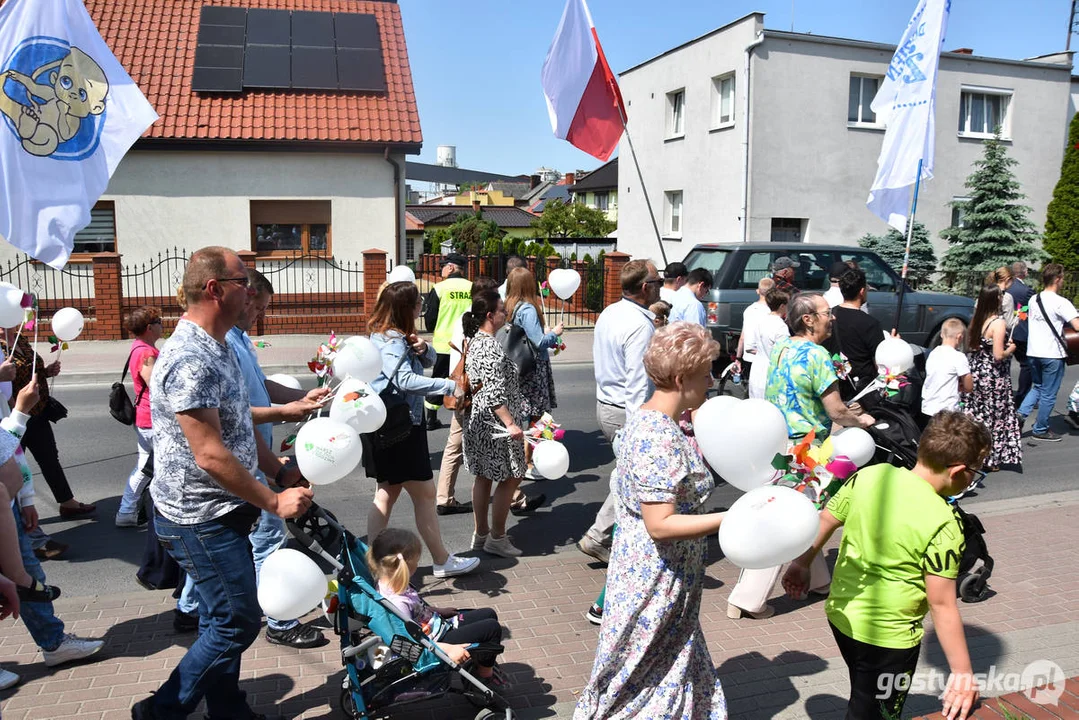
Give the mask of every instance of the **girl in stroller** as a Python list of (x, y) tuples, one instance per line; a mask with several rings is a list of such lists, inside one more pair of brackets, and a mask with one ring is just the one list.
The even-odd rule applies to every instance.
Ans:
[(501, 649), (502, 628), (494, 610), (489, 608), (460, 611), (454, 608), (439, 608), (427, 604), (409, 584), (409, 579), (417, 570), (422, 548), (420, 538), (412, 532), (397, 528), (386, 528), (374, 539), (367, 553), (367, 564), (378, 585), (379, 593), (419, 625), (430, 638), (456, 663), (460, 664), (470, 660), (474, 661), (476, 676), (492, 687), (505, 685), (505, 678), (495, 667), (497, 654)]

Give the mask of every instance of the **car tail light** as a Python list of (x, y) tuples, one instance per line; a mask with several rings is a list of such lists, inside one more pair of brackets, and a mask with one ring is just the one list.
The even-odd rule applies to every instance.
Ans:
[(707, 303), (706, 321), (708, 325), (718, 325), (718, 309), (719, 303), (713, 302)]

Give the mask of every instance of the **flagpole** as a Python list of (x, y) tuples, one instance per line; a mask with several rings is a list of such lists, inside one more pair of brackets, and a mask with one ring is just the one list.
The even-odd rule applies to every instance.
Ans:
[(641, 190), (645, 200), (647, 209), (652, 223), (659, 247), (664, 269), (668, 263), (663, 245), (660, 231), (654, 213), (647, 190), (643, 176), (634, 148), (629, 130), (627, 125), (626, 118), (620, 103), (616, 103), (631, 156), (634, 165), (641, 185)]
[(923, 164), (923, 160), (919, 159), (907, 228), (906, 243), (901, 278), (901, 284), (898, 295), (895, 319), (893, 329), (898, 332), (900, 324), (903, 302), (906, 290), (911, 246), (914, 225)]

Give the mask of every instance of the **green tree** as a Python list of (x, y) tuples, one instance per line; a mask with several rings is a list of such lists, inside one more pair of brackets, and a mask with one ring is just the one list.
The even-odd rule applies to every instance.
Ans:
[(976, 169), (967, 179), (965, 186), (969, 191), (969, 200), (951, 204), (962, 208), (963, 226), (944, 229), (939, 235), (949, 243), (942, 265), (945, 273), (983, 272), (1021, 259), (1036, 264), (1043, 261), (1046, 255), (1037, 244), (1040, 237), (1028, 215), (1032, 209), (1017, 202), (1024, 198), (1012, 169), (1018, 162), (1007, 155), (998, 128), (994, 138), (985, 141), (983, 156), (974, 163)]
[(533, 235), (537, 238), (566, 237), (579, 238), (607, 237), (616, 227), (616, 223), (608, 219), (605, 212), (585, 206), (581, 203), (565, 203), (560, 198), (546, 202), (542, 215), (532, 221)]
[(1063, 265), (1068, 269), (1079, 269), (1079, 112), (1071, 120), (1068, 143), (1064, 155), (1060, 177), (1053, 192), (1053, 198), (1048, 206), (1044, 247), (1054, 261)]
[[(908, 276), (914, 282), (928, 282), (937, 269), (937, 259), (926, 228), (922, 223), (915, 221), (912, 234)], [(899, 275), (902, 270), (906, 241), (905, 235), (892, 228), (885, 236), (873, 235), (868, 233), (858, 240), (859, 246), (875, 252)]]
[(506, 233), (493, 221), (485, 219), (482, 210), (469, 215), (462, 214), (447, 230), (452, 238), (452, 245), (455, 250), (467, 254), (479, 254), (490, 239), (500, 240)]

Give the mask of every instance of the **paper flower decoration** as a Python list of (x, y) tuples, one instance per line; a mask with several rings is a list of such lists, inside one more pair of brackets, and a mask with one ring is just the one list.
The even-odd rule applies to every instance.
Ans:
[(541, 418), (532, 424), (527, 434), (531, 437), (537, 440), (550, 440), (561, 441), (565, 434), (560, 425), (554, 422), (553, 418), (549, 413), (545, 413)]
[(906, 375), (886, 368), (885, 373), (877, 378), (883, 387), (883, 394), (889, 397), (894, 397), (903, 388), (910, 384)]
[(280, 451), (284, 452), (292, 449), (295, 444), (297, 435), (296, 433), (292, 433), (283, 440), (280, 447)]
[(848, 378), (852, 368), (852, 366), (847, 357), (843, 352), (833, 354), (832, 359), (834, 369), (838, 378), (842, 380)]
[(270, 343), (261, 340), (254, 343), (254, 346), (257, 348), (262, 349), (271, 347)]
[(322, 387), (329, 382), (329, 378), (333, 376), (332, 363), (338, 349), (338, 341), (335, 333), (331, 331), (328, 341), (319, 345), (314, 358), (308, 362), (308, 367), (318, 378), (317, 387)]
[(1017, 309), (1017, 316), (1019, 320), (1024, 321), (1028, 320), (1029, 305), (1025, 305)]
[(778, 471), (771, 483), (778, 485), (789, 487), (807, 496), (819, 509), (824, 507), (828, 501), (843, 484), (858, 468), (845, 456), (834, 456), (830, 439), (818, 446), (814, 446), (815, 433), (813, 431), (790, 449), (787, 455), (777, 453), (771, 465)]
[(558, 343), (552, 348), (553, 352), (552, 354), (556, 356), (561, 352), (566, 350), (567, 344), (563, 341), (559, 335)]
[(548, 282), (545, 280), (540, 286), (540, 292), (541, 296), (545, 298), (549, 297), (551, 293), (551, 289)]

